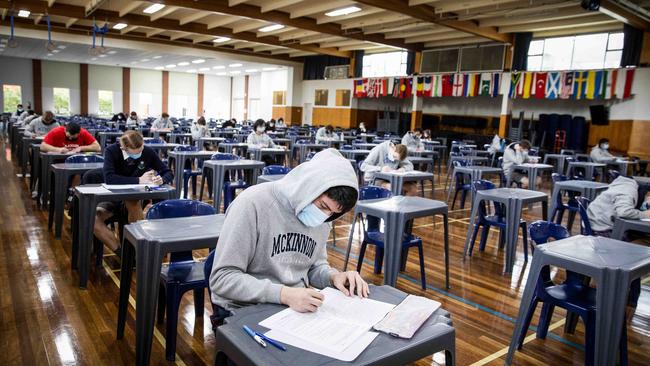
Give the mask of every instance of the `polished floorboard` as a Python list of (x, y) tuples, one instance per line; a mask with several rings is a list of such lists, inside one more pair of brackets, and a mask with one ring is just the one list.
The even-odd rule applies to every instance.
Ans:
[[(77, 288), (78, 274), (70, 269), (71, 232), (66, 218), (62, 239), (57, 241), (47, 229), (47, 212), (37, 208), (31, 197), (26, 179), (18, 177), (19, 169), (4, 141), (0, 146), (4, 152), (0, 158), (0, 259), (0, 365), (131, 365), (135, 361), (134, 307), (131, 301), (124, 340), (116, 340), (117, 305), (119, 290), (119, 262), (115, 256), (105, 255), (102, 266), (93, 268), (87, 290)], [(440, 301), (451, 314), (456, 331), (456, 349), (457, 365), (502, 365), (512, 333), (528, 271), (520, 243), (518, 248), (516, 265), (511, 276), (502, 275), (504, 253), (497, 246), (498, 232), (491, 231), (486, 251), (478, 252), (478, 242), (472, 258), (462, 259), (462, 252), (468, 226), (469, 202), (465, 210), (457, 209), (450, 212), (450, 246), (451, 290), (444, 289), (442, 219), (416, 219), (414, 233), (423, 238), (426, 262), (427, 290), (421, 291), (417, 250), (410, 253), (406, 271), (399, 275), (397, 286), (401, 290)], [(563, 333), (564, 311), (557, 308), (551, 324), (551, 331), (545, 340), (536, 339), (530, 329), (523, 350), (516, 353), (514, 365), (582, 365), (584, 361), (582, 322), (574, 335)], [(212, 364), (215, 352), (215, 340), (209, 322), (210, 305), (206, 302), (206, 317), (195, 320), (191, 292), (183, 298), (179, 317), (176, 365)], [(628, 309), (628, 334), (630, 365), (650, 365), (650, 290), (647, 277), (643, 283), (642, 294), (636, 309)], [(330, 262), (336, 268), (342, 267), (352, 214), (348, 214), (336, 223), (336, 246), (331, 239), (328, 246)], [(151, 365), (172, 364), (164, 358), (164, 323), (155, 328)], [(374, 251), (370, 246), (362, 270), (363, 278), (377, 285), (382, 283), (383, 276), (372, 274)], [(524, 217), (530, 221), (541, 219), (541, 206), (537, 205), (530, 210), (525, 209)], [(357, 266), (358, 236), (354, 235), (351, 269)], [(416, 365), (438, 365), (439, 357), (429, 357), (418, 361)], [(434, 198), (444, 200), (446, 194), (437, 179)], [(196, 258), (204, 257), (208, 251), (198, 251)], [(431, 198), (431, 184), (425, 192)], [(556, 278), (561, 279), (563, 275), (559, 270)], [(532, 324), (537, 324), (537, 313)]]

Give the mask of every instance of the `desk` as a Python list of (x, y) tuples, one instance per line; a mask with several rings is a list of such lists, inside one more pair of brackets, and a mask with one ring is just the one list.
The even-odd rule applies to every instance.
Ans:
[(477, 191), (474, 199), (464, 249), (464, 259), (467, 254), (478, 211), (479, 203), (484, 200), (501, 203), (505, 206), (506, 218), (506, 228), (505, 232), (506, 252), (504, 269), (504, 273), (512, 273), (515, 260), (519, 226), (523, 205), (542, 201), (544, 221), (547, 219), (548, 203), (548, 196), (541, 192), (516, 188), (497, 188), (495, 189)]
[(203, 145), (206, 143), (209, 143), (213, 145), (216, 143), (217, 147), (221, 142), (225, 141), (225, 138), (221, 137), (200, 137), (200, 138), (196, 140), (196, 146), (201, 149), (203, 149)]
[(647, 221), (616, 218), (613, 229), (612, 234), (612, 239), (620, 240), (624, 240), (625, 235), (627, 231), (635, 231), (642, 232), (646, 234), (650, 234), (650, 222)]
[[(497, 174), (501, 175), (504, 171), (500, 168), (485, 166), (471, 165), (469, 166), (462, 166), (454, 167), (454, 173), (452, 176), (452, 183), (448, 192), (447, 203), (449, 201), (451, 194), (453, 184), (456, 179), (456, 173), (461, 173), (470, 175), (471, 182), (482, 179), (483, 174)], [(474, 197), (473, 194), (474, 194), (472, 189), (472, 197)]]
[(136, 294), (135, 299), (137, 303), (135, 320), (136, 360), (136, 365), (148, 365), (150, 359), (154, 322), (160, 282), (161, 264), (167, 253), (215, 247), (221, 231), (224, 220), (224, 215), (210, 215), (156, 220), (143, 220), (125, 226), (124, 231), (120, 277), (120, 292), (118, 312), (117, 339), (123, 339), (131, 284), (133, 263), (136, 259)]
[(298, 163), (303, 163), (306, 159), (306, 158), (308, 151), (313, 150), (321, 151), (327, 148), (327, 145), (316, 143), (311, 143), (305, 144), (299, 143), (295, 143), (293, 147), (294, 147), (294, 150), (298, 149)]
[(370, 215), (384, 220), (384, 283), (391, 286), (395, 285), (400, 267), (402, 248), (403, 233), (406, 222), (416, 218), (439, 215), (443, 215), (444, 223), (444, 246), (445, 268), (445, 286), (449, 289), (449, 254), (448, 231), (448, 206), (443, 202), (419, 197), (405, 196), (394, 196), (387, 199), (379, 199), (358, 201), (355, 207), (354, 218), (351, 226), (343, 271), (346, 271), (351, 249), (355, 226), (360, 214)]
[(557, 198), (561, 193), (561, 191), (566, 191), (579, 192), (581, 196), (585, 197), (592, 201), (603, 191), (607, 189), (608, 184), (600, 182), (587, 181), (581, 180), (570, 180), (566, 181), (554, 182), (551, 198), (551, 204), (549, 208), (548, 217), (552, 217), (552, 214), (557, 207)]
[[(93, 244), (93, 232), (96, 210), (97, 205), (101, 202), (133, 200), (156, 199), (171, 199), (177, 197), (175, 188), (168, 186), (163, 186), (165, 189), (149, 191), (139, 189), (111, 191), (104, 193), (88, 193), (83, 187), (97, 187), (100, 185), (82, 185), (75, 187), (74, 192), (75, 196), (73, 201), (74, 205), (72, 224), (73, 239), (71, 265), (72, 269), (79, 269), (79, 288), (86, 288), (90, 265), (90, 260)], [(185, 231), (183, 235), (189, 235)]]
[[(434, 176), (433, 173), (417, 171), (415, 169), (414, 171), (404, 172), (375, 172), (375, 179), (383, 179), (389, 182), (391, 186), (391, 191), (394, 196), (398, 196), (402, 195), (403, 186), (405, 182), (420, 182), (426, 180), (431, 180), (433, 185)], [(432, 189), (432, 198), (433, 196), (433, 187)]]
[[(529, 187), (528, 189), (532, 190), (536, 190), (536, 179), (540, 171), (549, 170), (553, 169), (553, 165), (534, 163), (526, 163), (522, 164), (518, 164), (513, 166), (511, 171), (518, 170), (524, 170), (527, 172), (529, 183)], [(511, 183), (511, 176), (507, 176), (507, 182), (506, 187), (510, 187)]]
[(122, 135), (124, 133), (121, 131), (114, 131), (106, 132), (108, 131), (103, 131), (98, 133), (99, 141), (100, 146), (102, 150), (104, 150), (106, 146), (107, 140), (109, 137), (118, 137)]
[(484, 164), (490, 160), (486, 157), (472, 156), (450, 156), (448, 160), (447, 174), (445, 184), (445, 190), (446, 190), (450, 181), (450, 175), (452, 170), (451, 168), (454, 161), (465, 161), (472, 165), (478, 165), (479, 163)]
[(572, 162), (569, 162), (567, 175), (572, 176), (575, 168), (585, 168), (585, 180), (593, 180), (594, 172), (595, 169), (601, 169), (601, 182), (604, 182), (605, 178), (605, 170), (606, 164), (580, 161), (576, 161)]
[(357, 137), (360, 138), (364, 139), (366, 141), (372, 140), (376, 138), (378, 136), (375, 134), (369, 133), (371, 134), (365, 133), (360, 133), (362, 134), (358, 134)]
[[(180, 198), (183, 185), (183, 172), (186, 162), (195, 159), (203, 160), (210, 159), (215, 152), (209, 151), (170, 151), (168, 155), (168, 161), (174, 160), (174, 185), (176, 188), (176, 198)], [(168, 164), (171, 165), (171, 162)]]
[(628, 290), (633, 281), (650, 273), (650, 248), (607, 238), (577, 235), (568, 238), (537, 246), (529, 272), (518, 315), (505, 364), (510, 366), (521, 334), (526, 331), (523, 327), (524, 320), (532, 301), (539, 275), (543, 267), (552, 265), (590, 277), (597, 283), (596, 296), (596, 308), (594, 354), (593, 365), (616, 365), (618, 349), (628, 297)]
[(633, 178), (637, 183), (640, 186), (650, 189), (650, 177), (646, 177), (634, 176)]
[(70, 182), (71, 177), (77, 175), (82, 175), (87, 171), (104, 167), (102, 162), (98, 163), (85, 163), (67, 164), (65, 163), (51, 164), (49, 168), (49, 174), (51, 175), (50, 202), (49, 207), (48, 230), (51, 230), (54, 223), (54, 228), (55, 238), (60, 239), (62, 230), (64, 207), (67, 189)]
[(204, 183), (209, 170), (211, 171), (213, 195), (213, 205), (217, 212), (220, 212), (221, 200), (221, 196), (224, 184), (225, 174), (228, 171), (244, 171), (245, 176), (244, 179), (249, 185), (255, 185), (260, 171), (265, 165), (263, 162), (254, 160), (241, 159), (239, 160), (212, 160), (204, 161), (203, 166), (203, 174), (201, 186), (201, 194), (203, 191)]
[(638, 165), (638, 161), (619, 159), (617, 159), (607, 163), (606, 162), (607, 166), (613, 166), (618, 170), (621, 175), (628, 175), (629, 167), (631, 166)]
[(26, 177), (27, 165), (29, 161), (29, 150), (32, 144), (39, 143), (43, 141), (43, 137), (23, 137), (20, 141), (20, 154), (19, 163), (21, 167), (22, 178)]
[(365, 149), (370, 150), (375, 147), (379, 145), (380, 144), (372, 143), (353, 143), (352, 146), (357, 149)]
[(426, 165), (426, 172), (433, 173), (433, 158), (429, 157), (418, 157), (416, 156), (412, 157), (410, 156), (406, 159), (409, 161), (416, 167), (420, 168), (421, 165)]
[[(435, 311), (410, 340), (395, 338), (382, 333), (352, 362), (343, 362), (288, 345), (286, 353), (273, 347), (262, 348), (254, 342), (250, 338), (242, 329), (245, 324), (258, 331), (263, 328), (257, 323), (286, 308), (276, 304), (262, 304), (238, 309), (234, 315), (226, 319), (224, 324), (217, 329), (215, 339), (217, 349), (222, 352), (233, 362), (240, 366), (249, 365), (287, 366), (302, 365), (405, 365), (440, 351), (445, 351), (447, 366), (453, 366), (455, 361), (455, 333), (449, 313), (441, 308)], [(408, 294), (389, 286), (377, 286), (371, 285), (369, 298), (393, 304), (399, 304)], [(217, 355), (216, 366), (226, 366), (224, 358)]]
[(241, 142), (221, 142), (216, 149), (220, 152), (235, 154), (241, 157), (245, 157), (247, 153), (248, 144)]
[(40, 161), (39, 162), (40, 170), (38, 178), (39, 186), (37, 202), (40, 202), (42, 208), (48, 208), (48, 200), (50, 196), (49, 192), (50, 186), (50, 176), (49, 171), (50, 165), (56, 162), (63, 162), (65, 159), (74, 154), (67, 153), (63, 154), (59, 153), (49, 153), (41, 152), (39, 148)]
[(345, 157), (349, 159), (354, 159), (355, 161), (359, 161), (366, 158), (365, 157), (370, 153), (370, 150), (362, 149), (353, 149), (349, 150), (339, 150), (340, 153)]
[(277, 163), (278, 161), (275, 157), (279, 156), (284, 158), (284, 165), (289, 166), (289, 157), (290, 153), (288, 149), (282, 148), (261, 148), (250, 146), (249, 145), (248, 152), (252, 159), (257, 161), (261, 161), (263, 155), (267, 155), (272, 157)]
[(187, 145), (191, 145), (192, 139), (192, 134), (190, 133), (173, 133), (173, 132), (169, 134), (169, 143), (177, 143)]
[(550, 159), (551, 160), (555, 160), (556, 162), (556, 168), (555, 172), (564, 175), (565, 171), (566, 158), (570, 156), (566, 155), (560, 154), (545, 154), (543, 161), (544, 164), (548, 163)]
[(287, 150), (291, 151), (292, 149), (292, 140), (289, 138), (272, 138), (272, 141), (277, 145), (287, 146)]
[(152, 143), (148, 144), (144, 144), (148, 147), (158, 152), (159, 156), (162, 158), (164, 154), (163, 153), (163, 152), (167, 152), (181, 145), (177, 143)]
[(257, 181), (258, 185), (260, 183), (264, 183), (273, 182), (281, 179), (285, 177), (287, 175), (285, 174), (275, 174), (271, 175), (262, 175), (258, 176)]

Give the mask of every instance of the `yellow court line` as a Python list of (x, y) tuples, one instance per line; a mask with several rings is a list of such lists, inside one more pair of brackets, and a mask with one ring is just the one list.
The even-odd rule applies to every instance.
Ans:
[[(507, 354), (509, 347), (504, 347), (498, 351), (470, 365), (471, 366), (481, 366), (489, 363)], [(549, 326), (549, 332), (555, 329), (564, 325), (566, 319), (563, 319)], [(536, 338), (536, 333), (533, 333), (525, 338), (523, 344), (527, 344)]]
[[(106, 271), (119, 290), (120, 286), (118, 279), (110, 268), (105, 261), (102, 261), (103, 266)], [(164, 337), (158, 330), (154, 324), (154, 336), (165, 349), (166, 346), (166, 342)], [(176, 365), (183, 366), (187, 366), (182, 360), (176, 352), (175, 356), (176, 362), (175, 360)], [(136, 306), (135, 299), (129, 294), (129, 303), (135, 310)]]

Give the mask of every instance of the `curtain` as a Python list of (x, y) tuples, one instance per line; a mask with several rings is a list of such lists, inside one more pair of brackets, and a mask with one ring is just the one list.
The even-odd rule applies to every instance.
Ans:
[(358, 50), (354, 52), (355, 59), (355, 63), (354, 67), (353, 74), (355, 78), (359, 78), (362, 77), (363, 64), (364, 50)]
[(325, 55), (319, 55), (317, 56), (309, 56), (305, 57), (303, 73), (303, 80), (315, 80), (324, 79), (325, 66), (331, 66), (348, 65), (350, 62), (348, 58)]
[(533, 36), (533, 32), (522, 32), (514, 34), (514, 45), (513, 60), (511, 70), (516, 71), (525, 71), (527, 68), (527, 62), (529, 47)]
[(620, 67), (633, 66), (638, 66), (640, 61), (640, 56), (642, 48), (643, 38), (643, 31), (633, 27), (625, 23), (623, 29), (624, 36), (623, 49), (622, 53)]
[(415, 51), (407, 51), (407, 58), (406, 71), (406, 75), (411, 75), (414, 73), (415, 67)]

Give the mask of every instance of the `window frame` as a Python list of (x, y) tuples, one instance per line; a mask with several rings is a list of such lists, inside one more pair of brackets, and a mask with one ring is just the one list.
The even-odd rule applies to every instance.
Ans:
[[(53, 110), (54, 114), (59, 115), (67, 116), (72, 115), (71, 104), (71, 93), (70, 88), (58, 87), (53, 87), (52, 90), (52, 94)], [(67, 91), (67, 111), (63, 112), (57, 108), (56, 103), (56, 95), (58, 90), (63, 91)]]
[[(392, 77), (403, 77), (407, 76), (408, 52), (406, 51), (392, 51), (388, 52), (384, 52), (364, 55), (363, 59), (362, 72), (362, 77), (365, 78)], [(370, 75), (367, 71), (368, 69), (372, 70), (371, 65), (365, 63), (375, 59), (382, 59), (381, 55), (386, 55), (389, 54), (400, 54), (400, 61), (397, 74), (388, 74), (386, 71), (386, 63), (384, 60), (383, 67), (383, 74), (374, 74)]]
[[(12, 113), (14, 112), (18, 109), (16, 108), (18, 104), (22, 103), (22, 87), (21, 85), (13, 84), (2, 84), (2, 89), (3, 109), (3, 113)], [(7, 102), (6, 91), (5, 87), (16, 87), (18, 91), (18, 101), (11, 106), (9, 106)]]
[[(110, 90), (97, 90), (97, 115), (100, 116), (112, 116), (114, 113), (114, 91)], [(110, 93), (110, 111), (107, 112), (109, 113), (102, 114), (101, 105), (101, 101), (102, 99), (101, 94), (103, 93)], [(127, 112), (129, 111), (124, 111)]]

